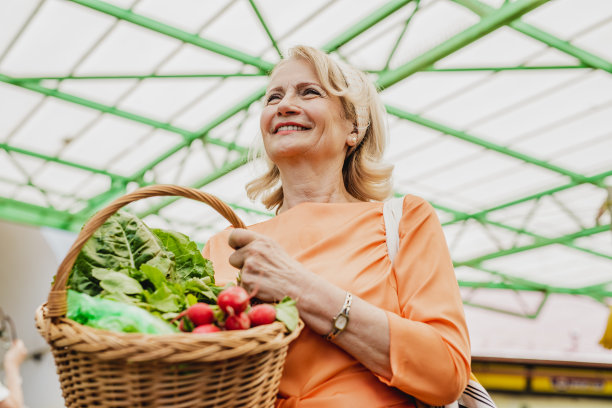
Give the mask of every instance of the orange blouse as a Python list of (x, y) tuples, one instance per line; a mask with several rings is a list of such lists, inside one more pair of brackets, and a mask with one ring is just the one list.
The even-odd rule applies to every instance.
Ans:
[[(290, 346), (282, 379), (277, 407), (321, 408), (352, 407), (414, 407), (413, 397), (432, 405), (444, 405), (456, 399), (465, 387), (470, 375), (470, 345), (458, 286), (441, 226), (433, 208), (423, 199), (411, 195), (404, 197), (403, 212), (399, 227), (400, 245), (393, 266), (388, 258), (382, 202), (330, 203), (302, 203), (264, 222), (249, 226), (250, 230), (272, 237), (292, 256), (308, 268), (334, 284), (385, 310), (389, 321), (391, 378), (387, 379), (372, 373), (342, 349), (306, 328)], [(204, 256), (213, 261), (217, 283), (234, 281), (238, 271), (229, 264), (228, 257), (234, 251), (227, 245), (228, 229), (211, 238), (204, 249)], [(330, 317), (337, 314), (330, 310)]]

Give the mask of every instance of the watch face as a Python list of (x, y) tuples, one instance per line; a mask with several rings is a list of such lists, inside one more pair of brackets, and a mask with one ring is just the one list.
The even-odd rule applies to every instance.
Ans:
[(336, 318), (334, 326), (339, 330), (343, 330), (346, 328), (348, 321), (348, 317), (347, 317), (344, 315), (340, 315)]

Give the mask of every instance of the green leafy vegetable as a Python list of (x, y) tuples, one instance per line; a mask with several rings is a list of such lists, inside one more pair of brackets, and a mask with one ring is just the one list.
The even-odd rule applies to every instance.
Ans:
[(135, 305), (166, 319), (172, 319), (187, 307), (200, 301), (214, 303), (221, 288), (214, 286), (214, 274), (211, 262), (202, 256), (196, 244), (183, 234), (171, 231), (149, 229), (140, 219), (129, 213), (120, 211), (109, 218), (93, 235), (84, 246), (75, 263), (68, 284), (71, 289), (93, 296)]
[(78, 256), (68, 283), (70, 288), (93, 296), (99, 294), (103, 288), (99, 285), (99, 281), (91, 272), (96, 268), (100, 268), (118, 271), (124, 269), (138, 270), (144, 264), (156, 267), (166, 276), (174, 275), (174, 254), (164, 248), (158, 238), (138, 217), (123, 211), (119, 211), (108, 219), (92, 236), (87, 242)]
[(276, 311), (276, 319), (284, 323), (288, 330), (292, 331), (296, 329), (299, 321), (299, 316), (296, 301), (289, 297), (285, 297), (281, 302), (275, 305)]
[(92, 274), (95, 278), (100, 280), (100, 286), (105, 290), (110, 293), (138, 294), (142, 292), (143, 288), (137, 280), (124, 273), (102, 268), (92, 268)]
[(96, 297), (92, 297), (86, 294), (77, 292), (72, 290), (68, 290), (67, 298), (68, 308), (67, 317), (79, 323), (101, 329), (119, 332), (135, 332), (153, 334), (169, 334), (177, 331), (174, 327), (157, 317), (138, 307)]
[(158, 229), (152, 229), (152, 231), (160, 240), (163, 246), (174, 254), (176, 274), (178, 279), (183, 280), (192, 277), (198, 278), (207, 277), (211, 278), (211, 283), (214, 283), (214, 274), (211, 262), (203, 257), (195, 242), (189, 240), (187, 236), (178, 232)]

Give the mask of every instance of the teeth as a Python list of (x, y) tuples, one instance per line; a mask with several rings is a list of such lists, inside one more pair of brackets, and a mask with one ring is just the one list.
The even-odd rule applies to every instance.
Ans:
[(293, 131), (297, 131), (306, 130), (308, 129), (304, 127), (291, 125), (292, 126), (282, 126), (277, 129), (277, 132), (282, 131), (288, 131), (286, 130)]

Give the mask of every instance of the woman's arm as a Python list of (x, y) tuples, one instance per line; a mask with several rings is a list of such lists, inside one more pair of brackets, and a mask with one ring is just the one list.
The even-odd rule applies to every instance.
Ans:
[[(230, 235), (229, 240), (230, 246), (239, 250), (230, 256), (230, 263), (241, 270), (241, 282), (250, 291), (256, 291), (256, 296), (267, 301), (281, 300), (285, 295), (296, 299), (300, 316), (312, 331), (321, 335), (327, 335), (332, 329), (332, 320), (341, 310), (345, 300), (346, 292), (310, 271), (291, 257), (272, 239), (254, 232), (236, 228)], [(385, 311), (354, 296), (349, 316), (350, 322), (347, 327), (333, 342), (350, 353), (365, 366), (372, 371), (385, 377), (391, 378), (391, 368), (389, 356), (389, 328)]]
[[(469, 375), (469, 344), (456, 281), (440, 225), (431, 207), (420, 207), (416, 213), (409, 208), (405, 210), (418, 232), (412, 237), (404, 235), (396, 261), (397, 288), (401, 309), (400, 315), (383, 310), (354, 296), (348, 326), (334, 341), (385, 382), (427, 403), (439, 405), (454, 401), (462, 391)], [(274, 240), (251, 231), (236, 229), (230, 235), (228, 244), (237, 250), (230, 257), (230, 263), (241, 270), (243, 283), (249, 291), (257, 290), (257, 296), (265, 300), (278, 300), (287, 295), (297, 300), (300, 316), (312, 331), (325, 336), (332, 328), (332, 320), (343, 306), (346, 292), (313, 273), (288, 255)]]
[(22, 363), (27, 355), (27, 351), (22, 341), (17, 339), (5, 355), (4, 363), (6, 386), (10, 393), (8, 397), (0, 403), (0, 408), (19, 408), (23, 407), (23, 394), (21, 385), (22, 381), (20, 373), (20, 367)]

